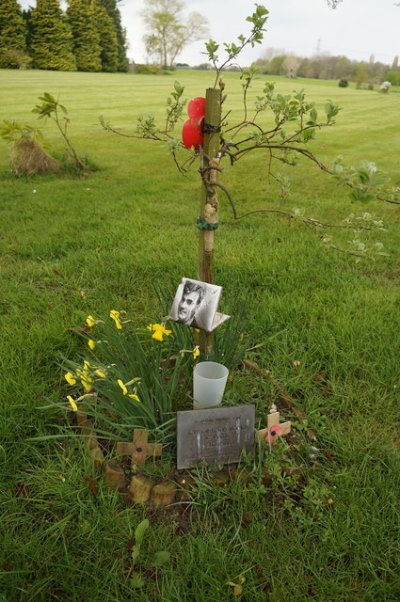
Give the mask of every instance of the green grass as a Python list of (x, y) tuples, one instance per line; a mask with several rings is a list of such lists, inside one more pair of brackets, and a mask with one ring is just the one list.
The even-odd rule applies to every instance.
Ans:
[[(165, 148), (151, 142), (127, 140), (104, 133), (97, 120), (100, 113), (118, 127), (133, 128), (137, 114), (152, 112), (163, 119), (165, 99), (176, 77), (159, 76), (1, 71), (0, 118), (36, 124), (31, 110), (40, 94), (48, 90), (67, 106), (71, 119), (70, 136), (81, 154), (86, 153), (100, 169), (86, 178), (14, 178), (8, 171), (7, 145), (0, 140), (0, 412), (0, 505), (0, 601), (123, 600), (176, 602), (235, 599), (227, 583), (245, 575), (242, 600), (345, 601), (399, 600), (399, 447), (398, 426), (400, 333), (399, 254), (399, 207), (376, 202), (366, 205), (351, 204), (346, 191), (304, 161), (291, 171), (292, 194), (280, 202), (277, 187), (267, 178), (265, 157), (251, 156), (222, 175), (242, 211), (264, 206), (304, 210), (306, 215), (336, 224), (350, 213), (367, 211), (383, 217), (389, 232), (369, 235), (371, 243), (380, 239), (391, 256), (356, 263), (355, 258), (329, 250), (320, 240), (321, 233), (274, 216), (257, 216), (235, 223), (221, 194), (221, 225), (216, 238), (216, 282), (224, 286), (224, 309), (234, 308), (237, 296), (244, 297), (248, 313), (243, 327), (248, 347), (264, 344), (249, 354), (287, 388), (305, 410), (309, 426), (317, 432), (321, 458), (314, 468), (307, 462), (303, 474), (285, 478), (279, 468), (287, 461), (285, 445), (277, 449), (268, 461), (275, 478), (272, 484), (245, 487), (235, 480), (221, 488), (211, 487), (206, 474), (197, 475), (198, 498), (192, 509), (157, 512), (130, 508), (119, 496), (108, 491), (76, 439), (44, 439), (65, 424), (65, 413), (39, 408), (65, 400), (66, 391), (60, 366), (60, 356), (77, 357), (80, 345), (71, 329), (92, 313), (107, 315), (111, 308), (126, 310), (139, 326), (158, 321), (163, 311), (153, 286), (172, 290), (183, 276), (196, 276), (197, 244), (194, 222), (198, 212), (199, 183), (195, 168), (185, 179), (178, 174)], [(284, 94), (303, 87), (321, 110), (327, 97), (343, 106), (335, 127), (321, 131), (312, 147), (327, 163), (341, 153), (349, 164), (357, 164), (363, 159), (374, 160), (399, 185), (400, 126), (398, 118), (399, 95), (339, 88), (335, 82), (273, 78)], [(144, 591), (133, 590), (126, 579), (134, 530), (146, 513), (152, 523), (146, 542), (148, 555), (167, 548), (173, 560), (156, 574), (147, 575)], [(227, 390), (228, 401), (277, 398), (273, 384), (241, 372)], [(175, 75), (185, 85), (187, 98), (202, 95), (213, 79), (209, 73), (183, 71)], [(240, 82), (237, 74), (225, 75), (231, 119), (240, 116)], [(44, 129), (49, 145), (60, 153), (62, 145), (50, 123)], [(340, 247), (347, 244), (353, 232), (329, 232)], [(329, 395), (314, 379), (322, 373), (329, 383)], [(255, 82), (252, 97), (261, 92), (264, 77)], [(96, 479), (98, 495), (92, 493), (87, 477)]]

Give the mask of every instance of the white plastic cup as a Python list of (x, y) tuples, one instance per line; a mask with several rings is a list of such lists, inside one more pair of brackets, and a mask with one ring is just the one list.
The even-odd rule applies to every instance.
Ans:
[(197, 364), (194, 369), (193, 380), (193, 405), (194, 409), (202, 409), (215, 407), (221, 405), (222, 399), (228, 376), (229, 371), (224, 365), (210, 361), (204, 361)]

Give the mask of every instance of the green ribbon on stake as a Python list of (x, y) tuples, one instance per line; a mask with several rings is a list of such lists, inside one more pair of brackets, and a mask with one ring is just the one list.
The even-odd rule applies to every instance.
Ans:
[(215, 230), (219, 227), (219, 223), (208, 223), (204, 217), (200, 216), (199, 216), (196, 221), (197, 228), (200, 230), (211, 230), (211, 231)]

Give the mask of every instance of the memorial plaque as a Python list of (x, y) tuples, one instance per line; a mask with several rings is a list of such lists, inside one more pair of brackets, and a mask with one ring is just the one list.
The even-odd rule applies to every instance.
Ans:
[(222, 464), (239, 463), (242, 450), (252, 452), (254, 448), (255, 405), (243, 405), (239, 406), (177, 412), (177, 469), (191, 468), (204, 461), (210, 464), (215, 463)]

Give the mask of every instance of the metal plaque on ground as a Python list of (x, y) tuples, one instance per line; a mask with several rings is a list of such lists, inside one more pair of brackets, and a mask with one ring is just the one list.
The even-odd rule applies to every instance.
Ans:
[(193, 467), (203, 461), (209, 463), (227, 464), (239, 462), (242, 450), (252, 452), (254, 448), (255, 405), (243, 405), (242, 406), (224, 407), (212, 409), (184, 411), (177, 412), (177, 469), (184, 469)]

